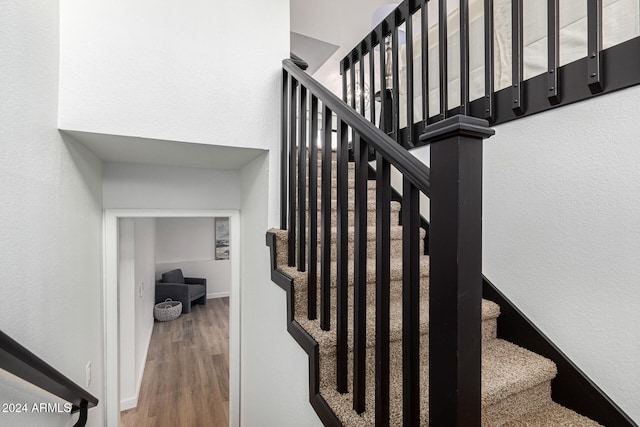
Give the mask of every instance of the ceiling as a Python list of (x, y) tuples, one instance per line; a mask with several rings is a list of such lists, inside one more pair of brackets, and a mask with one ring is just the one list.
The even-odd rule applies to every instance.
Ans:
[(290, 32), (290, 51), (305, 60), (308, 64), (307, 73), (314, 74), (333, 54), (339, 47), (339, 46), (314, 38), (293, 32)]
[[(335, 52), (312, 74), (318, 81), (337, 94), (341, 94), (341, 80), (339, 72), (339, 64), (341, 60), (371, 29), (371, 17), (374, 11), (381, 6), (392, 3), (399, 4), (400, 0), (290, 0), (290, 25), (293, 32), (338, 46)], [(306, 59), (307, 52), (296, 52), (301, 58)]]
[(240, 169), (264, 152), (264, 150), (221, 146), (186, 142), (104, 134), (65, 130), (61, 130), (62, 136), (69, 136), (83, 145), (105, 162), (115, 162), (159, 165), (230, 170)]

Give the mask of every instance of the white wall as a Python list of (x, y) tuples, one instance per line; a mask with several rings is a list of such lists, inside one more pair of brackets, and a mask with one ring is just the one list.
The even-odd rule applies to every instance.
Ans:
[(156, 224), (156, 259), (155, 270), (156, 278), (160, 278), (163, 273), (177, 268), (181, 269), (185, 277), (202, 277), (207, 279), (207, 290), (208, 298), (224, 297), (229, 296), (231, 284), (231, 260), (215, 260), (215, 225), (214, 218), (158, 218)]
[[(103, 393), (103, 371), (101, 293), (101, 162), (75, 141), (62, 139), (57, 129), (59, 21), (57, 0), (35, 0), (28, 2), (0, 2), (0, 114), (0, 198), (2, 205), (0, 212), (0, 269), (2, 273), (0, 307), (0, 323), (2, 330), (81, 386), (85, 387), (85, 364), (92, 362), (92, 382), (87, 389), (101, 400)], [(0, 393), (3, 401), (60, 402), (49, 394), (28, 386), (3, 372), (0, 376)], [(65, 414), (5, 414), (0, 415), (0, 424), (15, 426), (71, 426), (78, 417)], [(89, 411), (89, 426), (103, 426), (103, 409), (99, 406)]]
[(120, 353), (119, 358), (120, 380), (120, 410), (136, 408), (148, 351), (154, 324), (153, 310), (155, 302), (155, 218), (120, 218), (119, 223), (118, 271), (119, 275), (119, 333)]
[(135, 363), (136, 399), (139, 394), (148, 351), (154, 324), (154, 318), (153, 311), (155, 303), (155, 229), (155, 218), (135, 218), (134, 222), (135, 260), (135, 293), (134, 297), (135, 303)]
[(120, 409), (125, 410), (136, 406), (136, 341), (135, 270), (135, 251), (134, 220), (130, 218), (121, 218), (118, 223), (118, 294), (119, 304), (118, 308), (119, 356), (119, 381)]
[(104, 203), (106, 208), (206, 209), (241, 209), (243, 246), (241, 258), (242, 410), (242, 425), (318, 425), (317, 417), (308, 403), (308, 372), (306, 355), (286, 332), (284, 294), (269, 280), (268, 253), (264, 240), (266, 229), (279, 223), (279, 129), (281, 60), (289, 55), (289, 1), (285, 0), (236, 2), (228, 0), (213, 2), (190, 0), (180, 3), (143, 1), (133, 2), (102, 0), (89, 3), (78, 0), (61, 0), (61, 40), (60, 125), (62, 129), (262, 149), (273, 152), (242, 172), (242, 187), (228, 198), (229, 185), (207, 177), (185, 180), (198, 188), (173, 182), (184, 182), (178, 172), (169, 179), (162, 177), (166, 170), (141, 173), (128, 165), (106, 164), (104, 178)]
[(243, 262), (241, 299), (242, 303), (241, 370), (241, 419), (242, 425), (271, 427), (280, 426), (321, 426), (320, 422), (309, 402), (308, 385), (308, 356), (287, 332), (285, 293), (270, 280), (269, 251), (265, 243), (265, 233), (269, 225), (264, 211), (267, 195), (268, 160), (265, 154), (244, 167), (241, 173), (242, 203), (241, 207), (242, 255)]
[(483, 270), (487, 277), (502, 291), (593, 380), (636, 421), (640, 421), (640, 340), (640, 212), (640, 147), (638, 143), (637, 112), (631, 106), (640, 105), (640, 88), (636, 87), (494, 127), (497, 134), (484, 143)]
[[(281, 60), (289, 55), (289, 0), (216, 1), (194, 0), (174, 2), (107, 0), (61, 0), (60, 97), (60, 125), (63, 129), (229, 146), (274, 149), (278, 147), (280, 100)], [(268, 211), (273, 225), (278, 222), (279, 195), (277, 191), (279, 158), (273, 156), (270, 164), (269, 189), (274, 196), (269, 198)]]
[(240, 196), (239, 175), (237, 171), (218, 170), (170, 166), (148, 165), (125, 163), (105, 163), (103, 173), (103, 202), (105, 208), (138, 208), (161, 209), (237, 209), (240, 205)]

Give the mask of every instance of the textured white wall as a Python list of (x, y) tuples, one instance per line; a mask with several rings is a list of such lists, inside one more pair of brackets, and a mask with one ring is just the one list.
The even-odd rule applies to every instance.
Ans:
[(623, 409), (636, 421), (640, 421), (640, 331), (640, 204), (640, 151), (636, 109), (629, 107), (640, 105), (640, 88), (636, 87), (494, 127), (497, 133), (484, 144), (483, 271), (534, 323)]
[(103, 173), (103, 200), (105, 208), (137, 208), (160, 209), (236, 209), (240, 206), (239, 185), (239, 175), (237, 171), (227, 171), (169, 166), (146, 165), (123, 163), (105, 163)]
[(640, 421), (640, 340), (640, 245), (640, 186), (637, 114), (631, 106), (640, 104), (640, 88), (633, 88), (497, 127), (496, 134), (485, 144), (484, 195), (484, 269), (487, 275), (589, 376), (618, 404), (636, 420)]
[(136, 382), (136, 326), (135, 285), (135, 251), (134, 220), (130, 218), (123, 218), (118, 221), (118, 287), (119, 353), (119, 385), (120, 409), (125, 410), (135, 407), (137, 403)]
[(207, 292), (210, 297), (229, 296), (231, 281), (231, 260), (215, 260), (215, 226), (213, 218), (158, 218), (156, 225), (157, 234), (156, 245), (156, 263), (155, 268), (156, 278), (160, 278), (163, 273), (177, 268), (181, 268), (185, 277), (202, 277), (207, 278)]
[(194, 0), (179, 3), (143, 1), (132, 2), (62, 0), (60, 127), (64, 129), (231, 146), (260, 148), (274, 152), (250, 164), (243, 170), (241, 189), (231, 178), (226, 182), (204, 174), (198, 179), (186, 179), (167, 168), (148, 173), (132, 170), (131, 166), (106, 164), (104, 178), (104, 203), (106, 208), (213, 209), (242, 209), (242, 298), (242, 362), (242, 424), (267, 426), (320, 424), (308, 401), (308, 367), (306, 355), (286, 332), (284, 294), (269, 279), (267, 249), (264, 242), (264, 231), (279, 222), (279, 129), (281, 60), (289, 55), (289, 2), (285, 0), (236, 2), (228, 0), (213, 2)]
[[(87, 389), (101, 400), (103, 393), (102, 375), (101, 248), (102, 215), (101, 208), (101, 162), (74, 140), (63, 140), (57, 130), (59, 21), (57, 0), (36, 0), (28, 2), (0, 1), (0, 140), (0, 225), (0, 269), (3, 273), (1, 282), (0, 323), (2, 330), (81, 386), (85, 386), (85, 364), (92, 361), (92, 382)], [(0, 377), (0, 395), (3, 401), (54, 402), (58, 400), (2, 373)], [(77, 417), (66, 414), (0, 414), (0, 424), (15, 426), (71, 426)], [(89, 426), (103, 426), (103, 410), (100, 406), (89, 411)]]
[(247, 426), (277, 427), (282, 426), (320, 426), (321, 424), (309, 402), (308, 387), (308, 356), (287, 332), (285, 293), (270, 280), (269, 251), (265, 244), (265, 233), (269, 225), (264, 210), (267, 197), (268, 160), (265, 154), (244, 167), (241, 173), (242, 203), (241, 207), (242, 259), (249, 260), (250, 267), (242, 269), (241, 310), (242, 335), (241, 340), (241, 412), (241, 424)]
[[(78, 0), (61, 0), (60, 99), (60, 128), (64, 129), (229, 146), (278, 149), (279, 131), (281, 60), (289, 55), (289, 0), (216, 1), (190, 0), (179, 2), (100, 0), (89, 2)], [(268, 203), (268, 211), (273, 225), (278, 222), (278, 156), (273, 156), (270, 164), (269, 189), (273, 194)]]
[(135, 285), (134, 289), (135, 313), (135, 365), (136, 397), (139, 393), (154, 323), (153, 309), (155, 304), (155, 242), (156, 230), (154, 218), (135, 218), (134, 222), (135, 260)]
[(119, 281), (118, 285), (119, 297), (119, 336), (120, 406), (120, 410), (126, 410), (137, 406), (141, 383), (154, 324), (153, 309), (155, 302), (154, 278), (155, 274), (155, 218), (121, 218), (118, 223), (119, 239), (118, 258)]

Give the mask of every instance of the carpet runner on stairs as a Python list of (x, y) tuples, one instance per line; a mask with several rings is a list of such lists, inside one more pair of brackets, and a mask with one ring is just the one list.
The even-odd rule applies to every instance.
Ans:
[[(482, 314), (483, 321), (482, 330), (483, 347), (482, 360), (482, 426), (520, 426), (541, 427), (545, 426), (588, 427), (599, 424), (553, 402), (551, 398), (552, 381), (556, 374), (556, 366), (548, 359), (496, 337), (497, 319), (500, 313), (499, 305), (483, 299)], [(344, 426), (373, 426), (375, 417), (375, 271), (376, 243), (375, 224), (376, 210), (374, 181), (368, 181), (367, 248), (367, 291), (366, 328), (367, 340), (366, 411), (359, 416), (352, 408), (352, 393), (337, 393), (335, 380), (336, 324), (336, 196), (336, 167), (335, 158), (332, 167), (332, 188), (331, 207), (332, 219), (331, 242), (332, 246), (331, 269), (331, 331), (322, 331), (319, 319), (307, 320), (307, 274), (287, 265), (288, 253), (288, 231), (271, 230), (276, 236), (276, 260), (278, 269), (293, 279), (295, 300), (294, 305), (295, 320), (318, 342), (320, 351), (320, 393)], [(400, 203), (391, 202), (391, 304), (390, 334), (391, 344), (390, 425), (402, 426), (402, 228), (399, 224)], [(428, 315), (429, 257), (422, 256), (420, 265), (421, 279), (420, 301), (421, 365), (420, 381), (421, 387), (421, 425), (428, 426)], [(348, 300), (349, 388), (351, 384), (353, 361), (353, 302), (354, 298), (353, 277), (353, 259), (348, 265), (349, 277)], [(355, 181), (353, 164), (349, 164), (349, 254), (353, 253), (354, 230), (353, 225), (354, 198), (353, 189)], [(318, 212), (321, 207), (321, 190), (318, 186)], [(318, 305), (320, 300), (320, 278), (318, 278)], [(320, 232), (320, 214), (318, 213), (318, 232)], [(321, 183), (321, 174), (318, 168), (318, 183)], [(321, 252), (318, 238), (318, 259)]]

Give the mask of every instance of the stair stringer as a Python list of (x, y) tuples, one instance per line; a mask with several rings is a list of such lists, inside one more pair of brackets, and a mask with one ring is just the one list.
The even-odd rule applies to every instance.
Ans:
[(492, 283), (483, 274), (483, 297), (500, 305), (501, 315), (498, 319), (497, 336), (549, 359), (555, 363), (558, 371), (551, 388), (553, 401), (593, 420), (608, 427), (639, 427), (636, 423), (601, 389), (527, 317)]
[(319, 345), (294, 318), (295, 303), (293, 279), (279, 270), (278, 270), (276, 253), (276, 235), (272, 232), (266, 232), (266, 244), (270, 249), (271, 280), (286, 292), (287, 320), (287, 330), (290, 334), (308, 355), (309, 361), (309, 401), (324, 425), (330, 427), (343, 427), (343, 425), (330, 407), (320, 393), (320, 385), (319, 374), (320, 370), (319, 361)]
[[(497, 338), (505, 340), (538, 354), (554, 362), (557, 367), (557, 374), (552, 383), (552, 397), (553, 401), (595, 421), (608, 427), (638, 427), (638, 425), (563, 352), (509, 299), (483, 274), (482, 276), (483, 298), (497, 303), (500, 307), (501, 314), (497, 321)], [(428, 255), (429, 221), (420, 216), (420, 227), (426, 231), (425, 238), (425, 251)], [(391, 192), (391, 200), (402, 203), (402, 195), (392, 187)], [(369, 167), (369, 177), (375, 177), (375, 170)]]

